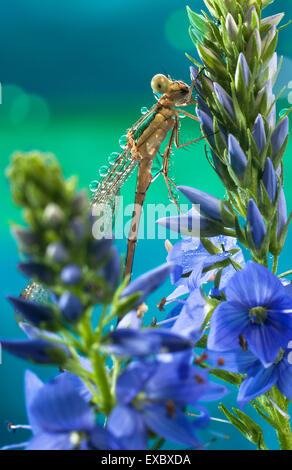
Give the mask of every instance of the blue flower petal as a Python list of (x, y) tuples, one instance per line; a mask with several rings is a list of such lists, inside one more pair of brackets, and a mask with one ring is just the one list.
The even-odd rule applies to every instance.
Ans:
[(121, 445), (121, 449), (126, 450), (145, 450), (147, 447), (147, 433), (143, 418), (141, 413), (130, 406), (125, 406), (119, 405), (114, 408), (109, 416), (107, 424), (107, 428), (118, 440)]
[(270, 389), (277, 381), (278, 376), (276, 367), (272, 366), (268, 368), (265, 368), (261, 365), (256, 364), (250, 371), (247, 378), (241, 384), (237, 399), (240, 408), (244, 408), (247, 403), (256, 397), (261, 395)]
[(275, 201), (277, 193), (277, 179), (275, 170), (270, 158), (267, 158), (263, 175), (262, 179), (265, 187), (269, 196), (272, 205)]
[(234, 349), (236, 350), (222, 352), (216, 351), (206, 350), (207, 357), (206, 362), (211, 364), (217, 368), (221, 368), (227, 371), (237, 373), (244, 373), (252, 366), (256, 363), (259, 362), (257, 357), (249, 350), (245, 351), (241, 349)]
[(230, 302), (222, 302), (215, 310), (212, 316), (210, 331), (208, 338), (208, 349), (218, 351), (224, 351), (236, 349), (239, 345), (239, 336), (243, 331), (245, 327), (249, 322), (248, 311), (240, 309), (240, 307)]
[(45, 432), (54, 433), (59, 433), (77, 431), (90, 431), (94, 426), (94, 415), (89, 405), (80, 395), (78, 391), (74, 386), (71, 379), (70, 374), (60, 374), (42, 387), (35, 396), (33, 401), (30, 406), (30, 412), (38, 424)]
[(191, 337), (195, 343), (201, 337), (203, 333), (201, 330), (204, 321), (206, 317), (205, 304), (204, 300), (201, 293), (200, 289), (195, 289), (189, 296), (178, 318), (174, 324), (171, 330), (172, 331), (179, 334)]
[(34, 373), (29, 370), (25, 371), (25, 391), (26, 409), (29, 422), (33, 433), (35, 434), (42, 429), (38, 426), (38, 422), (34, 419), (34, 415), (31, 413), (30, 408), (36, 395), (43, 385), (43, 383)]
[(289, 399), (291, 400), (292, 398), (292, 355), (290, 350), (287, 355), (283, 357), (283, 358), (278, 364), (278, 376), (279, 376), (278, 380), (277, 385), (281, 393)]
[(43, 432), (34, 436), (30, 441), (25, 450), (70, 450), (75, 446), (70, 440), (70, 433), (55, 433)]
[(262, 362), (266, 366), (268, 366), (277, 359), (281, 347), (285, 348), (292, 337), (292, 315), (279, 312), (270, 313), (269, 310), (267, 318), (263, 324), (252, 324), (248, 325), (244, 332), (247, 340), (248, 346), (251, 350)]
[(199, 440), (194, 433), (194, 427), (191, 422), (181, 411), (175, 411), (173, 416), (169, 415), (164, 407), (160, 406), (144, 406), (144, 418), (147, 425), (150, 429), (166, 439), (191, 448), (199, 448), (201, 444)]
[(136, 293), (141, 292), (141, 295), (136, 304), (140, 304), (154, 291), (167, 279), (174, 267), (174, 264), (166, 263), (152, 270), (147, 272), (131, 282), (123, 291), (121, 295), (121, 298), (127, 297)]
[(126, 404), (130, 403), (133, 398), (137, 395), (144, 386), (146, 382), (156, 371), (158, 366), (157, 362), (151, 362), (141, 361), (139, 362), (131, 363), (126, 369), (119, 377), (117, 381), (116, 391), (116, 395), (117, 401), (121, 404)]
[(226, 294), (227, 300), (240, 305), (248, 310), (252, 307), (269, 305), (274, 296), (285, 294), (284, 288), (279, 279), (275, 276), (265, 267), (256, 263), (249, 261), (243, 269), (235, 273), (229, 282), (226, 288)]

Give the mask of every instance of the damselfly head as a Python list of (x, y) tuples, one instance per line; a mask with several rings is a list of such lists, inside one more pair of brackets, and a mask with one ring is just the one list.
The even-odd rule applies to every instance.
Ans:
[(155, 95), (158, 100), (162, 95), (167, 94), (167, 98), (174, 101), (178, 104), (184, 104), (185, 100), (189, 95), (190, 89), (188, 85), (181, 81), (174, 80), (162, 74), (158, 74), (153, 77), (151, 82), (151, 86)]
[(151, 81), (151, 85), (153, 92), (162, 95), (168, 92), (170, 88), (170, 86), (172, 82), (169, 78), (162, 74), (158, 74), (153, 77)]

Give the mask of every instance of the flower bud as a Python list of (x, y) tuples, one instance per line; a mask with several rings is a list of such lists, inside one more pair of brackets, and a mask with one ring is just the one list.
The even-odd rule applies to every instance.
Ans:
[(66, 249), (63, 244), (59, 243), (55, 242), (57, 243), (50, 243), (47, 247), (46, 251), (46, 255), (51, 261), (62, 264), (66, 262), (68, 258), (69, 255), (67, 250)]
[(254, 200), (250, 198), (247, 211), (247, 216), (246, 220), (250, 228), (251, 235), (256, 249), (260, 250), (266, 234), (266, 228), (263, 219), (259, 210)]
[(238, 32), (238, 27), (233, 17), (229, 12), (226, 17), (225, 27), (229, 34), (231, 41), (235, 42), (237, 38)]
[(235, 120), (235, 116), (232, 98), (231, 98), (225, 90), (219, 84), (215, 82), (214, 85), (214, 90), (217, 98), (220, 103), (226, 110), (229, 114), (232, 119)]
[(60, 298), (59, 297), (58, 305), (64, 316), (66, 320), (75, 322), (74, 321), (78, 320), (81, 315), (83, 311), (83, 307), (81, 302), (79, 298), (74, 294), (68, 291), (62, 294)]
[(252, 131), (252, 135), (256, 143), (259, 153), (261, 154), (266, 144), (266, 138), (264, 122), (262, 117), (260, 113), (256, 118), (255, 122), (254, 127)]
[(48, 225), (52, 227), (57, 227), (63, 222), (65, 217), (64, 213), (60, 207), (56, 204), (54, 203), (50, 203), (45, 208), (43, 216)]
[(270, 158), (267, 158), (264, 171), (262, 178), (263, 183), (266, 189), (270, 199), (272, 205), (275, 201), (277, 193), (277, 179), (275, 170), (271, 161)]
[(244, 176), (245, 171), (247, 164), (247, 159), (241, 147), (235, 137), (231, 134), (229, 134), (228, 143), (229, 157), (229, 161), (232, 168), (239, 180), (242, 180)]
[(79, 267), (75, 265), (68, 265), (62, 270), (61, 275), (61, 279), (63, 283), (68, 285), (75, 284), (76, 284), (80, 281), (81, 277), (81, 271)]
[(280, 120), (271, 137), (272, 153), (272, 159), (274, 159), (279, 151), (280, 151), (288, 135), (289, 129), (289, 120), (288, 116), (287, 116)]

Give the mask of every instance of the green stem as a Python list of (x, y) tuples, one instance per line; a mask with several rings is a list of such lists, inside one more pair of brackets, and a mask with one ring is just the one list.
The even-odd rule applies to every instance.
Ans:
[(279, 276), (278, 274), (278, 278), (283, 278), (287, 276), (292, 274), (292, 270), (289, 270), (285, 272), (280, 274)]
[(114, 400), (113, 399), (109, 382), (109, 378), (105, 366), (104, 359), (101, 355), (97, 348), (93, 347), (91, 353), (90, 357), (91, 361), (94, 371), (95, 376), (96, 384), (101, 395), (103, 404), (103, 410), (107, 417), (114, 405)]
[(272, 270), (273, 274), (276, 274), (278, 266), (278, 256), (275, 255), (274, 257)]

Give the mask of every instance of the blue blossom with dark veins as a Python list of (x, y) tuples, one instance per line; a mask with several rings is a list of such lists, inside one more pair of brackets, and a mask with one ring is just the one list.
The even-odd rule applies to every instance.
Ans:
[(212, 315), (208, 340), (208, 349), (220, 351), (232, 350), (240, 347), (240, 337), (244, 336), (249, 349), (266, 367), (272, 364), (277, 358), (281, 349), (286, 347), (292, 337), (292, 298), (286, 294), (284, 287), (279, 279), (263, 266), (250, 261), (242, 270), (235, 273), (227, 285), (225, 291), (227, 300), (219, 304)]
[(117, 441), (108, 430), (96, 425), (94, 413), (89, 404), (80, 394), (78, 388), (75, 387), (76, 383), (72, 378), (71, 374), (63, 373), (53, 379), (44, 385), (37, 376), (28, 370), (25, 377), (26, 405), (28, 418), (30, 423), (33, 436), (26, 447), (29, 450), (70, 450), (74, 449), (87, 450), (95, 450), (100, 449), (104, 450), (120, 448)]
[(241, 383), (237, 399), (239, 405), (242, 409), (247, 403), (266, 392), (276, 385), (282, 394), (289, 399), (292, 400), (292, 351), (291, 353), (292, 343), (290, 347), (281, 349), (277, 358), (269, 367), (265, 367), (251, 351), (236, 350), (224, 352), (212, 351), (207, 351), (207, 358), (206, 362), (210, 363), (218, 368), (222, 368), (227, 371), (238, 373), (246, 373), (247, 377)]
[[(195, 433), (199, 429), (208, 423), (208, 412), (197, 402), (217, 399), (227, 393), (225, 388), (209, 381), (207, 372), (192, 365), (192, 352), (169, 355), (165, 360), (141, 361), (131, 363), (119, 377), (117, 383), (116, 395), (118, 404), (113, 410), (108, 419), (108, 428), (119, 440), (122, 446), (128, 449), (147, 449), (147, 431), (151, 430), (166, 439), (191, 448), (198, 448), (201, 444)], [(184, 410), (187, 405), (195, 406), (201, 412), (201, 416), (192, 422), (186, 416)]]

